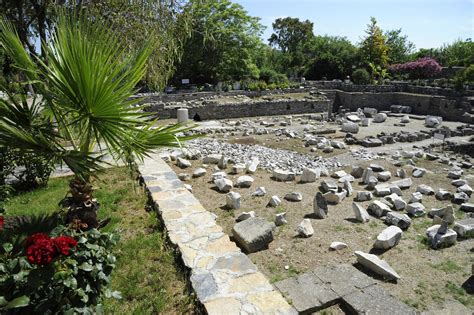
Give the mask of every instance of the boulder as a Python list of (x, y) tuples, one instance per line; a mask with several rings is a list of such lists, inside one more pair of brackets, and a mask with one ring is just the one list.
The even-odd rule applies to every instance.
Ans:
[(425, 118), (425, 126), (431, 128), (435, 128), (441, 125), (442, 119), (439, 118), (441, 117), (429, 116)]
[(352, 206), (355, 216), (355, 218), (358, 222), (365, 223), (370, 221), (370, 217), (366, 210), (360, 205), (356, 203), (353, 203)]
[(379, 197), (381, 197), (386, 196), (391, 194), (391, 191), (388, 185), (384, 184), (379, 184), (374, 187), (375, 191), (375, 195)]
[(463, 192), (458, 192), (454, 194), (452, 200), (453, 203), (460, 204), (465, 203), (469, 201), (469, 195)]
[(276, 207), (281, 204), (281, 199), (277, 196), (275, 195), (271, 197), (269, 202), (268, 205), (268, 206), (272, 207)]
[(374, 244), (374, 248), (381, 249), (389, 249), (397, 245), (399, 242), (401, 238), (403, 232), (402, 231), (398, 226), (392, 225), (385, 229), (378, 235), (375, 243)]
[(421, 177), (426, 173), (426, 169), (420, 168), (414, 168), (412, 172), (412, 176), (416, 178), (420, 178)]
[(383, 144), (382, 140), (381, 140), (377, 138), (371, 138), (367, 137), (362, 140), (361, 145), (365, 147), (375, 147), (382, 146)]
[(192, 166), (191, 162), (190, 162), (187, 160), (183, 158), (179, 157), (177, 159), (177, 166), (181, 168), (187, 168)]
[(474, 218), (470, 218), (461, 220), (455, 222), (453, 229), (458, 235), (461, 238), (473, 238), (474, 236)]
[(218, 179), (225, 178), (227, 177), (227, 174), (225, 172), (221, 171), (214, 173), (211, 175), (212, 179), (212, 181), (214, 181)]
[(356, 201), (368, 201), (372, 199), (373, 197), (372, 193), (368, 191), (358, 191), (356, 195)]
[(218, 164), (221, 158), (221, 154), (212, 154), (203, 158), (203, 163), (206, 164)]
[(465, 203), (461, 204), (460, 210), (467, 212), (474, 212), (474, 203)]
[(338, 170), (340, 171), (335, 171), (331, 176), (334, 178), (339, 179), (344, 177), (348, 175), (344, 170)]
[(379, 180), (384, 182), (390, 180), (391, 177), (391, 173), (388, 171), (383, 171), (377, 174), (378, 181)]
[(343, 200), (344, 200), (347, 194), (348, 193), (344, 190), (340, 192), (336, 192), (330, 191), (328, 192), (323, 195), (326, 200), (329, 204), (338, 204)]
[(246, 220), (250, 218), (256, 217), (256, 215), (254, 211), (249, 211), (251, 212), (244, 212), (239, 215), (236, 219), (236, 222), (240, 222)]
[(362, 265), (377, 274), (389, 280), (396, 280), (401, 278), (396, 271), (391, 268), (389, 264), (385, 261), (380, 259), (375, 255), (366, 253), (360, 251), (356, 251), (355, 254), (357, 258), (358, 263)]
[(457, 188), (457, 191), (460, 192), (466, 193), (467, 195), (471, 196), (471, 195), (473, 191), (473, 189), (467, 184), (465, 184)]
[(301, 182), (306, 183), (314, 182), (319, 178), (321, 174), (321, 170), (319, 168), (313, 169), (308, 168), (304, 168), (301, 177)]
[(376, 177), (375, 176), (371, 176), (369, 179), (367, 186), (367, 190), (368, 189), (370, 190), (375, 188), (375, 187), (378, 183), (378, 181)]
[(280, 226), (288, 224), (288, 222), (286, 218), (286, 212), (282, 212), (284, 213), (280, 213), (276, 214), (275, 219), (275, 224), (276, 226)]
[(326, 198), (320, 193), (322, 192), (317, 192), (314, 198), (313, 203), (313, 210), (316, 218), (320, 219), (324, 219), (327, 215), (328, 211), (328, 206)]
[(334, 241), (336, 242), (332, 242), (329, 247), (330, 250), (340, 250), (348, 247), (346, 243), (340, 242)]
[(387, 118), (387, 114), (383, 113), (377, 113), (374, 117), (373, 122), (376, 123), (381, 123), (385, 122)]
[(439, 188), (435, 195), (436, 199), (441, 200), (450, 200), (452, 196), (452, 194), (448, 191), (444, 189), (440, 188)]
[(245, 175), (243, 176), (238, 177), (237, 181), (236, 186), (242, 188), (247, 188), (251, 187), (251, 186), (254, 181), (254, 180), (252, 177)]
[(199, 168), (195, 169), (192, 175), (195, 178), (201, 177), (205, 175), (207, 171), (203, 168)]
[(269, 222), (262, 218), (256, 217), (252, 217), (245, 220), (234, 225), (232, 232), (234, 238), (236, 242), (242, 249), (248, 253), (252, 253), (268, 248), (268, 244), (273, 240), (273, 230), (275, 226), (274, 224)]
[(310, 237), (314, 234), (314, 230), (311, 223), (310, 219), (303, 219), (303, 221), (298, 225), (297, 230), (298, 235), (302, 237)]
[(402, 117), (400, 121), (400, 122), (405, 124), (410, 122), (410, 117), (406, 115)]
[(231, 173), (234, 174), (240, 174), (244, 172), (246, 168), (244, 164), (239, 163), (237, 164), (232, 165), (231, 169)]
[(295, 178), (295, 173), (291, 172), (292, 171), (287, 171), (279, 169), (275, 169), (274, 171), (273, 169), (273, 179), (277, 181), (293, 181)]
[(230, 209), (239, 209), (241, 206), (241, 196), (239, 193), (235, 192), (228, 192), (230, 193), (226, 194), (226, 207)]
[(428, 242), (433, 249), (437, 249), (451, 246), (455, 244), (457, 239), (457, 233), (453, 230), (448, 228), (447, 222), (444, 222), (440, 225), (435, 225), (427, 229), (426, 233), (428, 240)]
[(353, 166), (352, 168), (351, 175), (355, 178), (361, 178), (364, 171), (364, 168), (363, 168), (359, 166)]
[(228, 159), (223, 155), (222, 155), (218, 163), (218, 168), (221, 169), (226, 169), (227, 167)]
[(451, 184), (456, 187), (460, 187), (466, 184), (468, 184), (468, 182), (466, 180), (462, 179), (458, 179), (451, 181)]
[(425, 215), (425, 207), (420, 203), (411, 203), (407, 205), (406, 210), (407, 213), (414, 217), (420, 217)]
[(374, 173), (372, 169), (370, 168), (366, 168), (363, 173), (362, 176), (362, 183), (364, 184), (368, 184), (370, 177), (373, 177), (374, 175)]
[(225, 178), (215, 179), (214, 183), (216, 186), (219, 192), (228, 192), (233, 188), (233, 184), (231, 180)]
[(284, 198), (285, 199), (289, 201), (298, 202), (302, 201), (302, 194), (299, 192), (292, 192), (285, 195)]
[(411, 200), (410, 198), (409, 203), (421, 203), (422, 201), (422, 197), (423, 195), (419, 192), (414, 192), (413, 194), (412, 192)]
[(448, 205), (444, 207), (439, 209), (432, 209), (432, 210), (428, 212), (428, 216), (433, 218), (437, 217), (442, 219), (450, 224), (454, 223), (455, 219), (455, 215), (453, 206), (452, 205)]
[(259, 188), (258, 186), (254, 193), (252, 193), (252, 196), (260, 197), (265, 195), (266, 194), (266, 190), (265, 187), (261, 186)]
[(396, 175), (396, 176), (401, 178), (404, 179), (402, 178), (407, 178), (408, 176), (408, 175), (405, 169), (398, 169)]
[(255, 173), (258, 167), (259, 163), (260, 163), (258, 158), (252, 158), (251, 160), (246, 163), (246, 172), (250, 174), (251, 174)]
[(410, 177), (398, 180), (392, 182), (390, 183), (397, 186), (401, 189), (407, 189), (412, 185), (412, 181)]
[(346, 122), (342, 124), (341, 129), (342, 132), (351, 133), (355, 134), (359, 132), (359, 128), (358, 124), (351, 122)]
[(345, 180), (343, 183), (344, 187), (343, 189), (347, 192), (346, 196), (352, 196), (353, 192), (353, 188), (349, 180)]
[(373, 214), (374, 216), (379, 217), (385, 216), (391, 211), (388, 205), (378, 200), (374, 200), (368, 207), (369, 212)]
[(321, 188), (323, 192), (337, 191), (338, 189), (337, 183), (332, 180), (323, 180), (321, 183)]
[(375, 172), (381, 172), (385, 171), (385, 168), (382, 166), (378, 164), (372, 163), (368, 166), (368, 167), (372, 169)]
[(432, 187), (429, 186), (424, 184), (417, 185), (416, 192), (419, 192), (424, 195), (433, 195), (435, 193)]
[(403, 230), (404, 230), (408, 229), (411, 224), (411, 219), (406, 214), (402, 214), (397, 212), (388, 212), (384, 220), (386, 224), (387, 224), (396, 226)]

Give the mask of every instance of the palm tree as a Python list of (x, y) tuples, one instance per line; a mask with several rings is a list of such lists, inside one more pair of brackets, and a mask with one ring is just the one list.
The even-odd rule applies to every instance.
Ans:
[(181, 125), (155, 127), (155, 121), (138, 106), (139, 99), (130, 97), (137, 93), (136, 86), (145, 73), (147, 60), (153, 48), (153, 43), (146, 43), (133, 54), (128, 54), (119, 39), (121, 34), (114, 34), (105, 22), (88, 19), (86, 15), (75, 16), (62, 13), (57, 19), (55, 31), (47, 43), (42, 42), (46, 61), (30, 55), (22, 44), (13, 25), (4, 18), (0, 20), (0, 44), (19, 72), (20, 86), (16, 91), (5, 86), (0, 87), (6, 94), (6, 98), (0, 100), (0, 146), (6, 146), (43, 155), (66, 164), (76, 174), (70, 183), (70, 210), (69, 221), (75, 220), (90, 227), (97, 226), (96, 211), (97, 207), (92, 198), (91, 175), (103, 168), (102, 158), (105, 154), (129, 162), (136, 158), (141, 159), (158, 146), (179, 146), (180, 142), (190, 138), (177, 135), (191, 128)]

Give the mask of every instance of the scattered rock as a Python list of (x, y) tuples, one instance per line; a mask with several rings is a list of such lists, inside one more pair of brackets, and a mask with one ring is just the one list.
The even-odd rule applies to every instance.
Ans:
[(188, 161), (188, 160), (178, 157), (177, 160), (177, 166), (181, 168), (187, 168), (192, 166), (191, 162)]
[(412, 176), (416, 178), (420, 178), (421, 177), (426, 173), (426, 169), (420, 168), (414, 168), (412, 172)]
[(273, 240), (273, 229), (275, 225), (269, 222), (262, 218), (256, 217), (252, 217), (236, 224), (235, 224), (232, 230), (233, 236), (237, 244), (242, 248), (248, 253), (252, 253), (268, 248), (268, 244)]
[(375, 255), (366, 253), (360, 251), (356, 251), (355, 254), (357, 258), (358, 263), (362, 265), (375, 273), (389, 280), (396, 280), (401, 278), (396, 271), (391, 268), (389, 264), (385, 261), (380, 259)]
[(284, 198), (285, 199), (289, 201), (298, 202), (302, 201), (302, 194), (299, 192), (292, 192), (285, 195)]
[(214, 181), (214, 183), (219, 191), (222, 192), (228, 192), (233, 188), (233, 184), (231, 180), (224, 178), (219, 178)]
[(391, 211), (388, 205), (378, 200), (374, 200), (369, 206), (368, 208), (369, 212), (373, 214), (375, 216), (381, 218), (379, 217), (385, 216)]
[(304, 168), (301, 177), (301, 182), (306, 183), (315, 182), (317, 178), (319, 178), (321, 174), (321, 170), (320, 169), (316, 169)]
[(358, 222), (365, 223), (370, 221), (370, 217), (366, 210), (360, 205), (356, 203), (353, 203), (352, 206), (355, 216), (355, 218)]
[(323, 195), (326, 200), (329, 204), (338, 204), (343, 200), (344, 200), (347, 194), (348, 193), (344, 190), (340, 192), (336, 192), (330, 191), (328, 192)]
[(336, 242), (332, 242), (329, 247), (332, 250), (340, 250), (348, 247), (346, 243), (340, 242), (334, 241)]
[(310, 219), (303, 219), (303, 221), (298, 225), (297, 230), (299, 236), (304, 237), (310, 237), (314, 234), (314, 230), (311, 223)]
[(287, 171), (279, 169), (275, 169), (273, 172), (273, 179), (274, 179), (278, 181), (293, 181), (295, 178), (295, 173), (291, 172), (292, 171)]
[(314, 198), (313, 203), (313, 210), (316, 218), (320, 219), (324, 219), (327, 215), (328, 211), (328, 205), (325, 197), (319, 192), (318, 191)]
[(392, 225), (382, 231), (377, 237), (377, 239), (374, 245), (374, 248), (381, 249), (389, 249), (397, 245), (399, 242), (401, 238), (403, 232), (402, 231), (398, 226)]
[(424, 195), (433, 195), (435, 193), (432, 187), (429, 186), (424, 184), (417, 185), (416, 192), (419, 192)]
[(252, 177), (245, 175), (243, 176), (238, 177), (237, 181), (236, 186), (242, 188), (247, 188), (251, 187), (251, 186), (254, 181), (254, 180)]
[(358, 191), (356, 195), (356, 201), (368, 201), (372, 199), (373, 197), (372, 193), (368, 191)]
[(207, 171), (203, 168), (199, 168), (195, 169), (192, 176), (195, 178), (201, 177), (205, 175)]
[(288, 222), (286, 218), (286, 212), (282, 212), (284, 213), (280, 213), (276, 214), (275, 220), (275, 224), (276, 226), (280, 226), (288, 224)]
[(258, 186), (254, 193), (252, 193), (252, 196), (260, 197), (265, 195), (266, 194), (266, 190), (265, 187), (261, 186), (259, 188)]
[(246, 165), (246, 172), (252, 174), (256, 172), (257, 168), (260, 163), (260, 162), (258, 158), (252, 158)]
[(230, 209), (239, 209), (241, 206), (241, 196), (239, 193), (235, 192), (228, 192), (230, 193), (226, 194), (226, 207)]
[(272, 207), (276, 207), (281, 204), (281, 199), (277, 196), (275, 195), (271, 197), (269, 202), (268, 205), (268, 206)]
[(254, 211), (249, 211), (251, 212), (244, 212), (239, 215), (236, 219), (236, 222), (240, 222), (246, 220), (250, 218), (256, 217), (256, 215)]
[(456, 222), (453, 228), (453, 230), (457, 233), (460, 238), (473, 238), (474, 236), (474, 218), (467, 218), (469, 219), (460, 220)]
[(465, 203), (461, 204), (460, 210), (467, 212), (474, 212), (474, 203)]
[(394, 225), (398, 227), (403, 230), (404, 230), (408, 229), (411, 224), (411, 219), (406, 214), (402, 214), (397, 212), (388, 212), (385, 218), (385, 223), (390, 225)]
[(427, 229), (426, 233), (428, 240), (428, 242), (433, 249), (437, 249), (441, 248), (448, 247), (455, 244), (457, 239), (457, 233), (453, 230), (448, 228), (447, 222), (444, 222), (440, 225), (435, 225)]
[(446, 189), (439, 188), (435, 195), (435, 197), (439, 200), (449, 200), (451, 199), (452, 195), (449, 191), (445, 190)]
[(420, 217), (425, 215), (425, 207), (420, 203), (411, 203), (407, 205), (406, 209), (407, 213), (414, 217)]
[(405, 189), (409, 188), (412, 184), (412, 182), (411, 178), (407, 177), (409, 178), (405, 178), (395, 181), (393, 181), (392, 184), (397, 186), (401, 189)]

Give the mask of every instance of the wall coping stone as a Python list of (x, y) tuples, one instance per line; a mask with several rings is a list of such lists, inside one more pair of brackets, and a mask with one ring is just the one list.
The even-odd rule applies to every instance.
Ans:
[(201, 204), (184, 186), (169, 166), (156, 154), (151, 154), (139, 167), (141, 179), (164, 223), (170, 241), (178, 250), (186, 267), (190, 269), (190, 281), (199, 301), (204, 307), (208, 314), (297, 314), (296, 310), (290, 306), (280, 292), (273, 287), (268, 280), (251, 261), (249, 257), (242, 252), (216, 222), (216, 216), (204, 208)]

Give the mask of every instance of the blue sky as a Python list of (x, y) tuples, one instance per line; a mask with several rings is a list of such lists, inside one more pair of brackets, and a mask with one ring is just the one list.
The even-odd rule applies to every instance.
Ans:
[(314, 23), (314, 34), (319, 35), (330, 35), (345, 36), (354, 43), (359, 42), (370, 19), (370, 16), (374, 16), (383, 30), (402, 28), (402, 33), (408, 35), (409, 40), (415, 43), (417, 49), (422, 48), (440, 47), (445, 43), (449, 43), (457, 39), (474, 38), (474, 0), (232, 0), (243, 6), (251, 16), (261, 17), (261, 23), (267, 27), (262, 37), (266, 41), (272, 32), (271, 24), (276, 18), (289, 16), (303, 19), (308, 19)]

